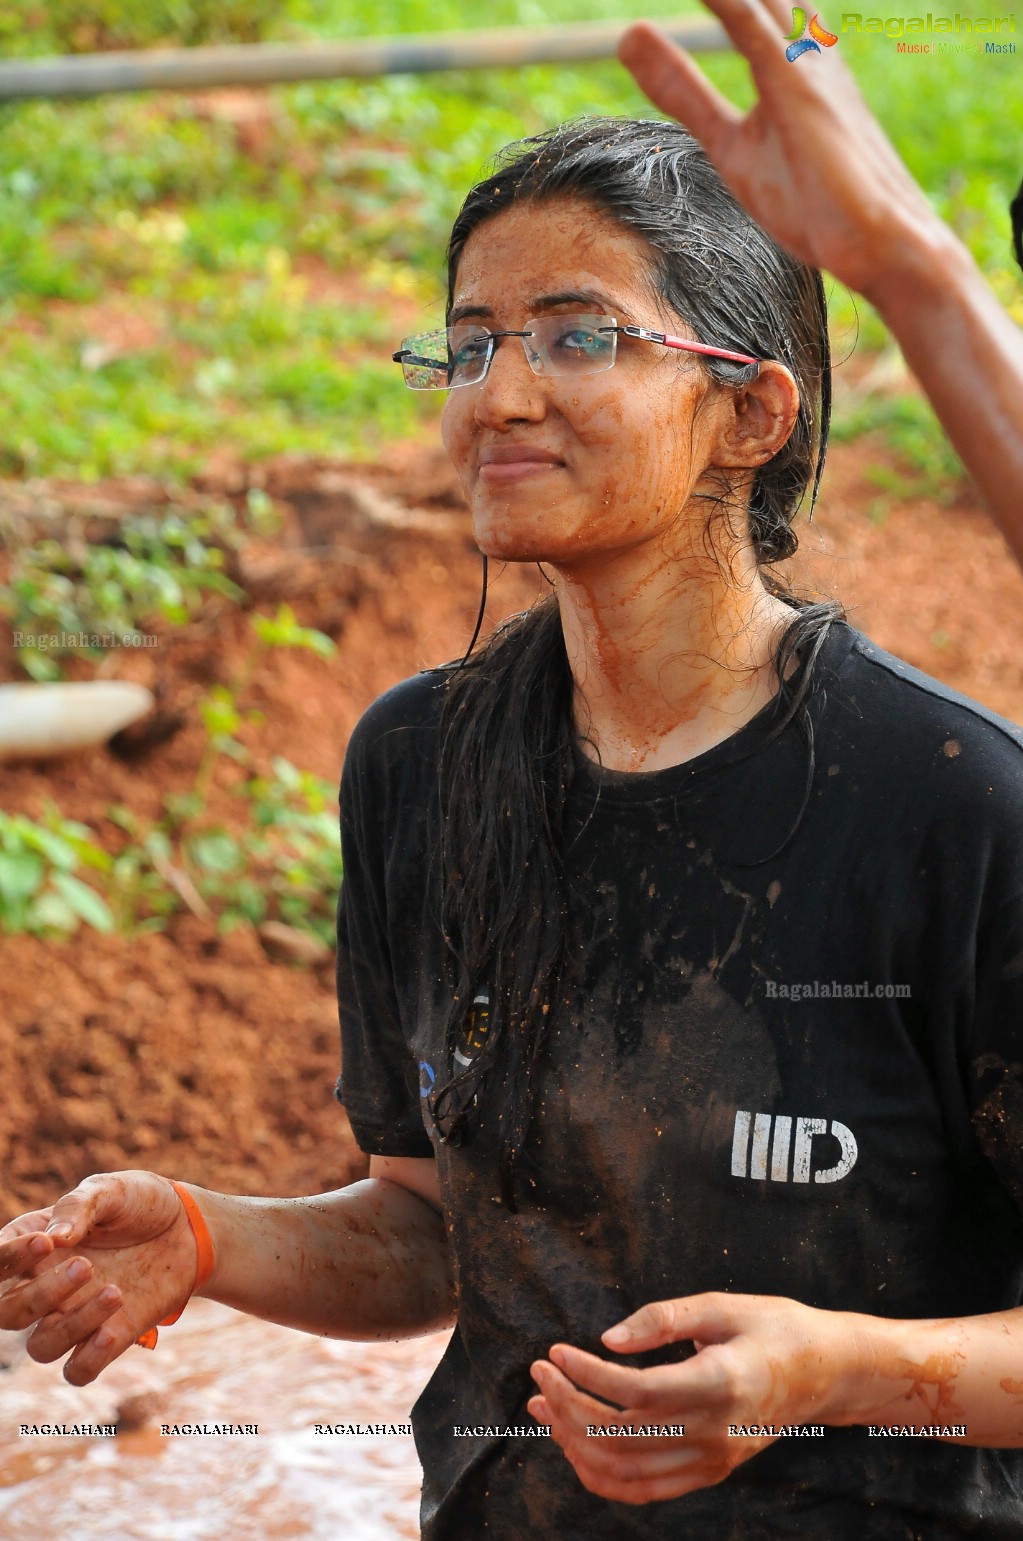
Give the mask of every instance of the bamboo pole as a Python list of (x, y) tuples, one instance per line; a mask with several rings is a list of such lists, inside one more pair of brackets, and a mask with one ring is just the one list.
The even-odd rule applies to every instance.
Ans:
[[(515, 67), (530, 64), (575, 62), (612, 57), (627, 21), (538, 28), (508, 28), (424, 34), (339, 43), (265, 44), (117, 52), (0, 62), (0, 101), (34, 98), (85, 98), (109, 93), (151, 90), (189, 90), (477, 68)], [(668, 34), (692, 52), (729, 49), (729, 40), (717, 22), (700, 17), (661, 23)]]

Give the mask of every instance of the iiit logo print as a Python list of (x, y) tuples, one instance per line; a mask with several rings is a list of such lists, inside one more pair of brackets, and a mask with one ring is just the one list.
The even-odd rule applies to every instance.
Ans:
[[(837, 1144), (839, 1159), (833, 1165), (813, 1170), (813, 1183), (830, 1184), (845, 1178), (856, 1163), (858, 1152), (857, 1142), (851, 1130), (840, 1121), (809, 1117), (793, 1117), (738, 1109), (734, 1122), (731, 1168), (732, 1176), (780, 1182), (811, 1183), (812, 1147), (814, 1139), (830, 1135)], [(833, 1159), (836, 1144), (831, 1144), (829, 1156), (825, 1147), (825, 1160)]]
[(815, 13), (807, 25), (807, 13), (803, 7), (792, 7), (792, 31), (784, 36), (790, 41), (785, 53), (790, 63), (809, 51), (820, 52), (822, 48), (830, 48), (838, 42), (838, 37), (825, 29), (820, 21), (819, 15)]

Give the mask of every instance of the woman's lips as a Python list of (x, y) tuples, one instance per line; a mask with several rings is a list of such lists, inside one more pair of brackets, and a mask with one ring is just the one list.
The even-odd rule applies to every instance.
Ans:
[(493, 483), (508, 483), (563, 469), (562, 461), (524, 457), (520, 459), (503, 459), (484, 462), (480, 467), (479, 474), (481, 481)]

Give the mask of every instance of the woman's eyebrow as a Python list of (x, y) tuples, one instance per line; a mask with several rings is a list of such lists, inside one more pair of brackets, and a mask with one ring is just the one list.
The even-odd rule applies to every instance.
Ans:
[[(579, 303), (604, 309), (610, 306), (615, 313), (625, 309), (608, 296), (592, 289), (579, 289), (537, 296), (529, 302), (529, 309), (540, 312), (569, 303)], [(471, 317), (490, 318), (494, 313), (491, 307), (479, 305), (460, 305), (453, 308), (448, 319), (449, 326)]]
[(566, 303), (583, 303), (588, 305), (611, 306), (618, 309), (611, 298), (597, 290), (581, 289), (539, 296), (531, 302), (531, 307), (539, 310), (553, 308)]
[(488, 318), (493, 316), (492, 308), (485, 306), (461, 305), (453, 308), (448, 317), (448, 325), (453, 325), (462, 320), (472, 317)]

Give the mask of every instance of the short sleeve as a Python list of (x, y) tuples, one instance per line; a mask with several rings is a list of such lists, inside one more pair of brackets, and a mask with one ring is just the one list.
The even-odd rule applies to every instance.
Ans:
[(347, 1111), (359, 1147), (370, 1155), (428, 1157), (435, 1154), (422, 1120), (418, 1066), (404, 1029), (391, 940), (409, 920), (389, 914), (387, 873), (391, 861), (410, 858), (418, 842), (411, 840), (401, 797), (389, 794), (395, 780), (388, 763), (389, 745), (395, 741), (392, 692), (373, 707), (358, 724), (350, 742), (341, 779), (340, 799), (343, 876), (337, 915), (337, 987), (342, 1049), (342, 1070), (335, 1094)]

